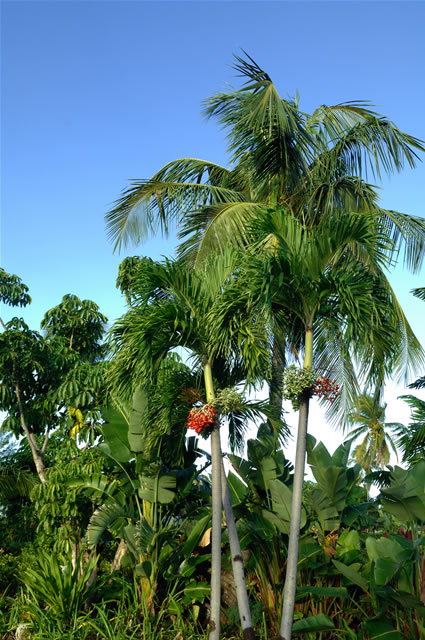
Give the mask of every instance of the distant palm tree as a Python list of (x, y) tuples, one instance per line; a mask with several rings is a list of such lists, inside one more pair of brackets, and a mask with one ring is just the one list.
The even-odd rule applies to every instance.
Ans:
[(354, 450), (355, 461), (360, 464), (366, 475), (375, 470), (383, 470), (390, 460), (390, 448), (398, 458), (396, 445), (389, 432), (402, 428), (401, 423), (391, 423), (385, 422), (385, 416), (386, 404), (380, 404), (378, 396), (362, 393), (355, 400), (355, 406), (348, 416), (349, 424), (359, 425), (348, 434), (346, 438), (355, 441), (359, 436), (364, 436), (363, 440)]

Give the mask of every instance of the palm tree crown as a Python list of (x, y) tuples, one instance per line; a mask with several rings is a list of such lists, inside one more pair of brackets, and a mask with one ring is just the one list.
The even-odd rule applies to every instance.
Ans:
[(397, 456), (396, 446), (389, 432), (402, 426), (398, 423), (389, 423), (385, 422), (385, 416), (386, 404), (380, 404), (379, 400), (376, 395), (370, 395), (363, 393), (356, 398), (355, 407), (350, 413), (348, 418), (350, 423), (358, 426), (348, 434), (348, 438), (355, 439), (361, 436), (365, 437), (355, 450), (354, 456), (356, 461), (360, 464), (366, 473), (370, 472), (377, 469), (384, 469), (385, 465), (389, 463), (390, 457), (390, 447)]
[(216, 118), (228, 135), (231, 166), (227, 168), (208, 161), (191, 158), (184, 158), (168, 163), (150, 179), (133, 182), (106, 217), (108, 231), (116, 247), (145, 238), (151, 232), (167, 232), (171, 225), (177, 224), (182, 242), (178, 253), (191, 261), (201, 259), (212, 249), (222, 249), (230, 243), (246, 244), (246, 227), (260, 209), (280, 204), (286, 207), (299, 219), (315, 225), (322, 216), (345, 211), (372, 212), (386, 228), (388, 236), (397, 242), (404, 241), (406, 263), (413, 269), (419, 268), (423, 256), (425, 225), (422, 219), (379, 208), (376, 190), (364, 181), (370, 172), (374, 177), (401, 170), (405, 164), (414, 167), (418, 159), (418, 151), (425, 151), (421, 141), (399, 130), (392, 122), (371, 110), (365, 102), (349, 102), (331, 106), (321, 105), (311, 115), (299, 110), (298, 98), (291, 100), (282, 99), (270, 77), (250, 58), (236, 58), (235, 70), (246, 80), (242, 88), (215, 95), (205, 102), (205, 115)]

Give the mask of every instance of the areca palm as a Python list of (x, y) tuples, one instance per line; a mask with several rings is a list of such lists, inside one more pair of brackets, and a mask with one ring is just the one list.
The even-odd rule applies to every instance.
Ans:
[[(249, 303), (239, 308), (238, 312), (222, 321), (222, 316), (216, 313), (216, 306), (220, 304), (225, 308), (228, 296), (234, 301), (237, 294), (237, 280), (233, 275), (235, 268), (234, 252), (228, 252), (209, 260), (199, 270), (189, 270), (180, 262), (166, 261), (161, 264), (146, 260), (142, 263), (135, 286), (132, 307), (116, 324), (112, 333), (115, 344), (116, 356), (111, 372), (111, 381), (116, 391), (122, 394), (130, 391), (134, 381), (147, 383), (152, 380), (161, 360), (174, 348), (179, 346), (187, 348), (203, 370), (207, 404), (215, 401), (214, 379), (222, 376), (224, 371), (240, 373), (249, 383), (262, 376), (268, 361), (267, 335), (261, 318), (251, 314)], [(212, 555), (210, 637), (214, 639), (218, 638), (220, 625), (221, 535), (222, 468), (219, 422), (215, 419), (211, 432), (212, 466)], [(249, 617), (243, 623), (244, 636), (249, 638), (252, 630)], [(241, 563), (240, 556), (232, 558), (237, 564)]]
[[(400, 308), (395, 304), (387, 305), (385, 295), (376, 295), (377, 282), (382, 276), (382, 267), (387, 263), (393, 248), (372, 217), (356, 214), (348, 214), (322, 219), (315, 229), (300, 222), (286, 210), (276, 210), (271, 217), (267, 212), (260, 217), (257, 228), (263, 246), (267, 248), (267, 256), (257, 256), (249, 270), (248, 277), (252, 287), (263, 291), (262, 303), (270, 316), (272, 306), (280, 305), (288, 322), (286, 333), (296, 328), (294, 338), (299, 340), (304, 353), (303, 369), (309, 372), (314, 367), (324, 373), (345, 371), (346, 388), (350, 381), (355, 382), (354, 361), (370, 368), (369, 359), (375, 347), (373, 370), (377, 375), (401, 365), (397, 336), (400, 326)], [(309, 406), (313, 385), (311, 381), (294, 391), (299, 407), (299, 417), (291, 523), (281, 630), (281, 639), (290, 640), (291, 634), (296, 585), (301, 506)], [(420, 351), (419, 344), (410, 336), (415, 349)], [(305, 335), (300, 341), (300, 325)], [(388, 287), (383, 287), (383, 294), (388, 293)]]

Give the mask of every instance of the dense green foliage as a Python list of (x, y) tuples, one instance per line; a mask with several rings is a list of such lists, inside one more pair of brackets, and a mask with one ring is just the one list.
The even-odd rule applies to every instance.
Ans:
[[(105, 336), (106, 318), (94, 302), (69, 294), (45, 314), (39, 332), (19, 318), (3, 323), (0, 335), (0, 409), (5, 415), (0, 432), (0, 637), (90, 640), (136, 638), (147, 640), (203, 639), (220, 637), (269, 640), (282, 636), (282, 604), (291, 587), (285, 585), (292, 562), (295, 605), (289, 605), (292, 635), (315, 640), (418, 640), (425, 637), (425, 403), (413, 395), (403, 396), (412, 411), (411, 425), (387, 423), (380, 397), (387, 376), (406, 377), (423, 373), (424, 354), (385, 276), (403, 247), (406, 266), (417, 271), (424, 257), (425, 222), (419, 218), (381, 209), (374, 188), (365, 182), (364, 169), (390, 172), (415, 163), (423, 144), (359, 102), (319, 108), (312, 114), (301, 113), (297, 100), (281, 100), (269, 76), (248, 58), (236, 62), (247, 84), (215, 96), (206, 103), (206, 115), (217, 118), (229, 134), (230, 169), (192, 158), (172, 161), (150, 179), (134, 183), (108, 215), (108, 229), (118, 245), (177, 223), (182, 241), (177, 259), (126, 258), (120, 266), (116, 284), (126, 298), (127, 311)], [(299, 433), (307, 432), (309, 403), (316, 394), (334, 422), (354, 429), (333, 453), (309, 434), (302, 435), (295, 469), (284, 454), (290, 430), (283, 417), (282, 397), (301, 413)], [(0, 302), (19, 308), (31, 303), (28, 289), (19, 277), (0, 269)], [(399, 453), (403, 467), (389, 465), (389, 446)], [(253, 399), (265, 382), (269, 388), (269, 402)], [(251, 623), (245, 626), (241, 590), (245, 593)], [(208, 412), (208, 428), (188, 431)], [(303, 481), (305, 457), (313, 478)], [(424, 387), (423, 376), (409, 386)], [(413, 293), (424, 300), (423, 287)], [(258, 433), (246, 441), (255, 424)]]

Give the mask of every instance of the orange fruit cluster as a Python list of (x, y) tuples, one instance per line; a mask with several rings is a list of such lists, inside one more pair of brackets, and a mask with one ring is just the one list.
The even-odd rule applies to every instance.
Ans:
[(340, 388), (335, 379), (331, 381), (328, 377), (320, 376), (315, 383), (312, 388), (313, 395), (326, 398), (332, 404), (337, 398), (340, 394), (339, 390)]
[(206, 404), (199, 408), (192, 408), (189, 413), (187, 424), (189, 429), (193, 429), (199, 434), (204, 430), (209, 427), (214, 423), (215, 415), (215, 411), (214, 407), (210, 404)]

